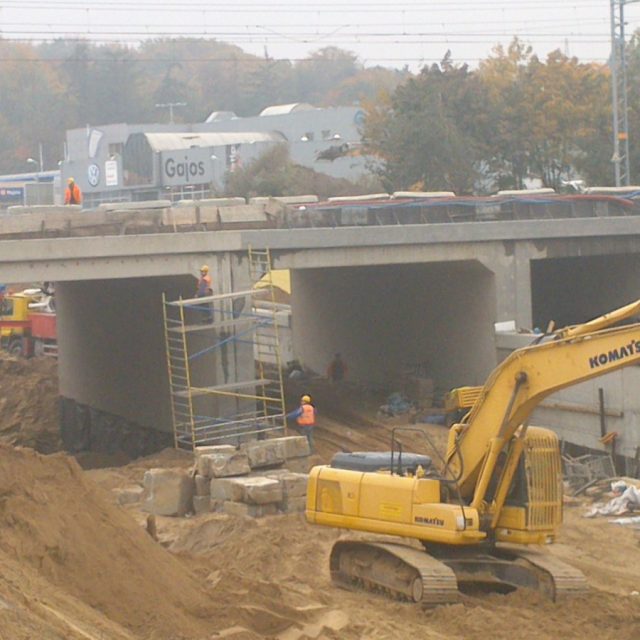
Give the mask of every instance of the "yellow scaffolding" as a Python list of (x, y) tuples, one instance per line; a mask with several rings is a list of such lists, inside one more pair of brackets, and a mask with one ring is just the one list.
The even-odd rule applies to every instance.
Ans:
[(169, 301), (163, 294), (163, 304), (166, 351), (175, 447), (191, 450), (199, 446), (228, 443), (236, 445), (243, 441), (287, 434), (278, 325), (280, 305), (276, 304), (271, 274), (270, 250), (250, 250), (248, 262), (250, 279), (253, 285), (261, 280), (261, 288), (252, 287), (243, 291), (221, 293), (205, 297)]

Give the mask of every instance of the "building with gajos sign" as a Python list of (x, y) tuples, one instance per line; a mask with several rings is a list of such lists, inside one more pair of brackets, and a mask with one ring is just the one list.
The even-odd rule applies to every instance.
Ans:
[(287, 144), (293, 162), (333, 177), (354, 180), (366, 173), (366, 158), (359, 153), (364, 112), (358, 107), (316, 108), (304, 103), (267, 107), (256, 117), (237, 117), (233, 112), (213, 112), (204, 123), (178, 124), (115, 124), (67, 130), (65, 156), (61, 165), (63, 185), (68, 177), (73, 177), (84, 193), (84, 207), (90, 207), (105, 202), (169, 199), (175, 200), (207, 197), (221, 191), (229, 174), (257, 158), (274, 145)]

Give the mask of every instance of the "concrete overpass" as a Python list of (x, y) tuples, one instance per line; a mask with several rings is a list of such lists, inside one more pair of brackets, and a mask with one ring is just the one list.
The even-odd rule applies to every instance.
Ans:
[(59, 320), (60, 392), (73, 416), (71, 428), (83, 432), (77, 407), (102, 415), (104, 438), (99, 449), (124, 447), (135, 425), (148, 428), (143, 443), (137, 440), (134, 448), (145, 449), (161, 445), (170, 425), (160, 295), (191, 297), (199, 264), (210, 264), (217, 291), (239, 290), (249, 285), (245, 254), (249, 246), (271, 248), (276, 268), (292, 268), (294, 347), (304, 364), (322, 373), (333, 351), (343, 352), (354, 378), (376, 384), (388, 382), (408, 366), (419, 365), (434, 378), (439, 389), (482, 382), (496, 362), (494, 322), (512, 320), (520, 327), (545, 326), (551, 318), (562, 324), (582, 321), (640, 297), (640, 215), (584, 218), (476, 221), (369, 226), (195, 230), (174, 224), (148, 228), (130, 235), (71, 234), (37, 238), (30, 234), (0, 240), (0, 282), (56, 281)]

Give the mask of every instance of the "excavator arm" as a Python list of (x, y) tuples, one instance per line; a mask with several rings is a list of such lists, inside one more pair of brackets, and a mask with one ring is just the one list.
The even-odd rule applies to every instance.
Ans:
[[(620, 314), (613, 313), (560, 334), (570, 336), (516, 350), (496, 368), (485, 384), (478, 400), (463, 422), (453, 427), (450, 433), (447, 460), (449, 474), (455, 477), (462, 496), (481, 512), (487, 512), (486, 496), (490, 484), (494, 478), (499, 459), (513, 443), (517, 430), (521, 438), (533, 410), (545, 397), (559, 390), (636, 363), (640, 362), (640, 324), (596, 330), (596, 326), (604, 326), (620, 319)], [(510, 461), (512, 468), (517, 462), (517, 445)], [(504, 481), (510, 481), (512, 476), (503, 474)], [(640, 303), (634, 303), (636, 311)], [(500, 494), (500, 486), (495, 493)]]

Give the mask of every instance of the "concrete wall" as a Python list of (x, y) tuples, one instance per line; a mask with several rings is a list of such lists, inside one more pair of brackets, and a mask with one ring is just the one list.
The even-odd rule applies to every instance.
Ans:
[(60, 394), (83, 404), (121, 416), (140, 425), (168, 431), (172, 429), (170, 410), (162, 309), (162, 294), (164, 290), (171, 298), (192, 293), (194, 279), (189, 276), (171, 278), (139, 278), (116, 280), (99, 280), (88, 282), (65, 282), (57, 284), (56, 299), (58, 313)]
[(544, 329), (550, 320), (554, 320), (557, 326), (580, 323), (607, 312), (640, 298), (640, 254), (623, 254), (549, 259), (532, 261), (532, 296), (534, 325)]
[(340, 352), (349, 366), (350, 378), (385, 385), (391, 383), (398, 374), (417, 365), (421, 365), (441, 390), (460, 384), (479, 384), (495, 364), (495, 345), (493, 341), (493, 324), (496, 312), (494, 280), (490, 272), (476, 262), (443, 264), (401, 265), (382, 267), (295, 270), (292, 275), (292, 303), (295, 352), (305, 365), (323, 374), (334, 352)]
[(626, 368), (566, 389), (549, 396), (533, 414), (531, 424), (550, 426), (558, 433), (559, 437), (569, 442), (595, 450), (611, 451), (610, 447), (604, 446), (599, 441), (601, 435), (599, 404), (599, 388), (604, 390), (605, 426), (607, 432), (617, 431), (616, 453), (632, 458), (636, 456), (637, 449), (640, 445), (640, 397), (636, 391), (640, 386), (640, 367), (628, 367)]

